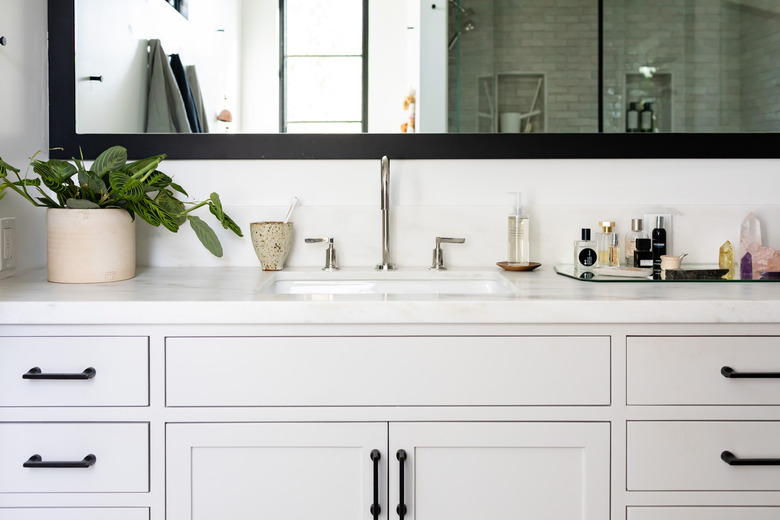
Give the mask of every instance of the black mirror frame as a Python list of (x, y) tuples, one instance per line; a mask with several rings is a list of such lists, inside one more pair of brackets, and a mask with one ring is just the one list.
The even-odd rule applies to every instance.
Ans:
[[(603, 159), (766, 158), (780, 158), (780, 133), (753, 133), (745, 134), (711, 133), (628, 134), (616, 133), (568, 134), (234, 134), (76, 134), (75, 103), (75, 0), (48, 0), (49, 66), (49, 147), (63, 149), (50, 151), (52, 157), (68, 158), (82, 155), (86, 159), (93, 159), (106, 148), (118, 144), (127, 148), (134, 158), (165, 153), (171, 159), (376, 159), (384, 155), (397, 159)], [(599, 10), (599, 61), (601, 65), (602, 0), (596, 0)], [(599, 113), (604, 112), (599, 99)]]

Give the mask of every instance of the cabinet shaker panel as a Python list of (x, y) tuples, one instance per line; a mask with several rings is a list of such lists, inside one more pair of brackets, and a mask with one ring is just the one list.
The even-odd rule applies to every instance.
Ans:
[[(407, 513), (404, 520), (469, 520), (485, 518), (539, 518), (581, 520), (602, 520), (610, 517), (610, 427), (608, 423), (454, 422), (450, 423), (390, 423), (390, 507), (394, 510), (401, 501), (401, 488)], [(407, 457), (402, 463), (393, 456), (401, 449)]]
[(627, 425), (627, 482), (629, 491), (780, 491), (780, 422), (772, 421), (629, 421)]
[(149, 402), (149, 341), (147, 337), (41, 336), (37, 337), (0, 337), (0, 406), (147, 406)]
[(780, 337), (710, 336), (647, 336), (649, 337), (627, 337), (627, 404), (633, 405), (780, 405)]
[[(364, 520), (372, 517), (369, 513), (374, 497), (374, 469), (371, 452), (378, 449), (381, 453), (377, 469), (386, 475), (387, 424), (383, 423), (244, 423), (194, 424), (169, 424), (166, 431), (167, 483), (167, 520), (202, 520), (251, 518), (290, 519), (337, 518), (345, 520)], [(386, 478), (381, 474), (376, 484), (379, 504), (386, 505)], [(390, 518), (383, 506), (382, 519)]]
[(166, 394), (168, 406), (357, 406), (592, 405), (608, 405), (610, 401), (610, 338), (605, 336), (503, 337), (408, 337), (169, 337), (166, 341)]

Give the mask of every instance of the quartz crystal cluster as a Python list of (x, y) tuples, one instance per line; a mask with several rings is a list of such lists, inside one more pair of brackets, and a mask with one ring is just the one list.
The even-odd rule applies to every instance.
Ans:
[(751, 212), (743, 221), (741, 225), (739, 250), (738, 259), (740, 267), (739, 271), (742, 279), (759, 279), (762, 272), (780, 271), (780, 252), (770, 247), (762, 246), (761, 239), (761, 229), (760, 222), (756, 216)]

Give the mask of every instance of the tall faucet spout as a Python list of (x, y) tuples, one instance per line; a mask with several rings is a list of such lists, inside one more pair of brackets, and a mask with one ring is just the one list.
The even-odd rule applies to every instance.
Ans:
[(384, 270), (391, 270), (397, 268), (391, 261), (390, 234), (390, 215), (389, 178), (390, 174), (389, 159), (386, 155), (381, 158), (380, 183), (380, 188), (381, 194), (380, 207), (382, 215), (382, 263), (376, 266), (377, 269)]

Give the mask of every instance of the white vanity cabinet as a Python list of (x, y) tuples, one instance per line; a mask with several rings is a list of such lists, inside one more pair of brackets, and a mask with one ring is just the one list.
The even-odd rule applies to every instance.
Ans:
[(712, 328), (700, 327), (702, 335), (630, 336), (626, 337), (626, 400), (632, 419), (626, 422), (626, 488), (634, 497), (632, 506), (627, 508), (627, 520), (730, 518), (759, 519), (780, 517), (780, 397), (780, 337), (773, 335), (712, 335)]
[(353, 519), (402, 517), (397, 511), (403, 506), (406, 519), (448, 520), (511, 517), (533, 518), (602, 519), (609, 518), (609, 424), (601, 423), (468, 422), (392, 423), (307, 423), (169, 424), (167, 428), (167, 520), (202, 520), (216, 518), (280, 518), (289, 519), (330, 518)]
[[(405, 507), (404, 519), (449, 520), (513, 516), (599, 520), (609, 517), (610, 427), (608, 421), (476, 421), (472, 420), (337, 422), (327, 421), (345, 407), (393, 408), (521, 406), (607, 406), (610, 402), (610, 338), (606, 336), (342, 336), (334, 337), (170, 337), (166, 339), (166, 396), (168, 408), (213, 408), (215, 418), (231, 407), (303, 407), (330, 407), (333, 412), (312, 422), (240, 423), (178, 423), (166, 425), (168, 520), (257, 517), (264, 518), (400, 518), (397, 509)], [(376, 486), (376, 516), (371, 514)]]
[(149, 406), (149, 337), (143, 336), (89, 335), (89, 329), (81, 329), (78, 335), (8, 335), (6, 327), (0, 327), (0, 520), (73, 520), (77, 519), (150, 520), (150, 508), (138, 504), (138, 498), (150, 493), (150, 424), (148, 416), (141, 418), (137, 412)]

